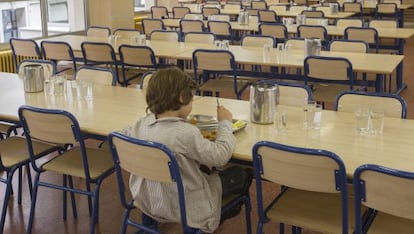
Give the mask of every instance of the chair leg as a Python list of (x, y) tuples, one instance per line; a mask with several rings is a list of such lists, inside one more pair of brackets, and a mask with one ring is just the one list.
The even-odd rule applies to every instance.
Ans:
[(32, 198), (31, 203), (30, 212), (27, 229), (26, 233), (29, 234), (31, 234), (32, 230), (33, 221), (35, 208), (36, 204), (37, 194), (39, 185), (40, 173), (36, 173), (36, 175), (33, 192), (32, 194)]
[[(90, 196), (88, 196), (88, 204), (89, 214), (90, 216), (94, 215), (92, 213), (92, 201)], [(91, 191), (90, 187), (90, 183), (86, 181), (86, 188), (89, 193)]]
[(246, 228), (246, 233), (250, 234), (252, 233), (251, 226), (251, 205), (250, 198), (249, 194), (247, 194), (244, 201), (245, 205), (245, 212)]
[(20, 205), (22, 200), (22, 166), (18, 168), (18, 204)]
[(3, 232), (5, 221), (7, 211), (8, 203), (9, 202), (12, 189), (12, 179), (14, 171), (18, 168), (15, 168), (7, 172), (7, 176), (6, 187), (5, 195), (3, 203), (1, 218), (0, 223), (0, 233), (4, 233)]
[(125, 234), (127, 229), (128, 224), (127, 223), (129, 218), (130, 210), (131, 209), (126, 209), (124, 212), (122, 221), (121, 230), (120, 234)]
[[(62, 191), (62, 206), (63, 216), (63, 220), (66, 220), (67, 218), (67, 191), (63, 190)], [(65, 175), (63, 175), (62, 178), (63, 179), (62, 184), (64, 188), (67, 188), (67, 176)]]
[(26, 164), (25, 164), (27, 176), (28, 183), (30, 196), (32, 198), (33, 183), (32, 182), (31, 172), (29, 164), (29, 162)]
[[(99, 201), (100, 183), (101, 183), (100, 181), (96, 183), (96, 186), (92, 195), (93, 199), (92, 214), (92, 219), (90, 223), (90, 234), (94, 234), (95, 232), (95, 226), (98, 222), (99, 210), (99, 205), (98, 207)], [(88, 196), (89, 198), (92, 196)]]
[[(72, 210), (73, 216), (76, 220), (77, 217), (77, 210), (76, 205), (75, 194), (76, 193), (72, 192), (70, 194), (72, 206)], [(73, 188), (73, 180), (72, 176), (70, 176), (68, 178), (69, 182), (69, 186), (72, 190)]]

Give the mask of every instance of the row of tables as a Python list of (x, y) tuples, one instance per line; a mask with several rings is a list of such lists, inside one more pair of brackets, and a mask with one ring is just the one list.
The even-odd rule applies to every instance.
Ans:
[[(322, 51), (321, 56), (340, 57), (344, 57), (350, 60), (353, 66), (354, 72), (364, 72), (377, 74), (377, 91), (383, 91), (382, 82), (383, 76), (392, 74), (396, 69), (400, 69), (404, 56), (402, 55), (381, 54), (369, 53), (356, 53), (340, 52)], [(237, 64), (262, 65), (278, 67), (297, 68), (303, 68), (305, 56), (303, 50), (290, 50), (286, 53), (280, 52), (276, 48), (272, 48), (270, 52), (271, 56), (267, 58), (263, 58), (263, 49), (260, 47), (244, 47), (236, 45), (230, 45), (229, 50), (234, 54)], [(152, 48), (156, 57), (170, 58), (182, 60), (192, 60), (192, 54), (195, 49), (215, 49), (214, 45), (193, 43), (157, 41), (151, 41), (147, 40), (146, 45)], [(70, 44), (75, 52), (81, 52), (81, 42), (86, 41), (107, 42), (107, 38), (89, 38), (85, 36), (75, 35), (65, 35), (46, 39), (49, 40), (64, 41)], [(396, 79), (398, 89), (402, 88), (403, 84), (402, 76)], [(276, 77), (277, 74), (262, 74), (266, 77), (272, 76)], [(119, 44), (113, 45), (116, 51)], [(38, 43), (42, 42), (39, 39)]]
[[(384, 132), (380, 135), (358, 134), (355, 130), (355, 119), (353, 114), (324, 110), (322, 116), (322, 125), (319, 133), (315, 134), (303, 128), (303, 111), (301, 107), (280, 106), (276, 108), (286, 110), (288, 116), (286, 132), (277, 132), (276, 127), (272, 125), (262, 125), (249, 122), (246, 128), (236, 133), (237, 142), (233, 156), (233, 159), (250, 162), (252, 146), (257, 142), (262, 140), (273, 141), (294, 146), (325, 149), (332, 151), (339, 155), (344, 162), (350, 178), (355, 168), (362, 164), (369, 163), (377, 164), (402, 170), (414, 171), (414, 163), (412, 155), (414, 148), (412, 141), (414, 137), (414, 120), (385, 117)], [(30, 105), (45, 108), (63, 109), (69, 111), (75, 115), (79, 122), (82, 130), (89, 133), (106, 136), (113, 131), (118, 131), (133, 123), (139, 118), (144, 116), (146, 106), (144, 90), (100, 85), (94, 85), (92, 99), (80, 99), (71, 96), (70, 92), (61, 96), (46, 95), (42, 92), (36, 93), (25, 93), (23, 89), (23, 81), (16, 74), (6, 73), (0, 73), (0, 119), (18, 121), (17, 109), (22, 105)], [(220, 103), (231, 110), (235, 119), (250, 120), (250, 110), (248, 101), (220, 98)], [(216, 98), (195, 96), (192, 114), (216, 115)]]

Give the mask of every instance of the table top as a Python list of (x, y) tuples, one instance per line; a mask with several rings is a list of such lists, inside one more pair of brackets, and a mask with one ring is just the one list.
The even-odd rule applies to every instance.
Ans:
[[(377, 1), (375, 0), (365, 0), (364, 2), (363, 0), (362, 8), (365, 9), (375, 9), (377, 5)], [(397, 4), (397, 8), (401, 10), (405, 10), (414, 6), (414, 4), (402, 4), (397, 1), (393, 2), (395, 1), (392, 2)], [(347, 2), (347, 0), (338, 0), (338, 4), (339, 2), (342, 6), (344, 2)]]
[[(327, 10), (324, 14), (325, 18), (332, 19), (337, 19), (348, 18), (354, 15), (356, 13), (354, 12), (338, 12), (334, 14), (328, 11)], [(295, 17), (302, 12), (301, 11), (290, 10), (277, 10), (277, 15), (280, 17)]]
[[(235, 119), (242, 119), (248, 121), (247, 127), (235, 134), (237, 142), (233, 158), (247, 161), (251, 161), (251, 153), (252, 147), (257, 141), (266, 140), (302, 147), (317, 148), (333, 151), (341, 157), (345, 163), (349, 175), (352, 177), (352, 173), (357, 166), (364, 163), (372, 163), (404, 170), (414, 171), (414, 164), (412, 154), (414, 147), (412, 143), (414, 131), (414, 120), (394, 118), (385, 118), (384, 130), (382, 135), (358, 134), (355, 130), (355, 119), (353, 114), (330, 111), (323, 111), (321, 128), (319, 133), (303, 129), (303, 111), (301, 107), (278, 106), (277, 108), (287, 110), (287, 128), (285, 132), (277, 132), (272, 124), (268, 125), (255, 124), (250, 122), (250, 109), (248, 101), (220, 98), (220, 103), (231, 110)], [(144, 91), (128, 88), (94, 85), (92, 99), (86, 100), (74, 98), (69, 92), (64, 96), (50, 96), (43, 93), (24, 93), (22, 81), (16, 74), (0, 73), (0, 119), (17, 120), (17, 111), (19, 106), (24, 104), (46, 108), (54, 108), (67, 110), (74, 114), (78, 120), (83, 131), (104, 136), (113, 131), (117, 131), (133, 123), (139, 118), (145, 115), (146, 104)], [(216, 98), (195, 96), (192, 114), (199, 114), (216, 115)]]

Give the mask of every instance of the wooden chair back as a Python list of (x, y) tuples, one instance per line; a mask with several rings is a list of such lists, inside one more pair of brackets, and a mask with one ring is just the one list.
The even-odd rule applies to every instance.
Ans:
[(271, 24), (261, 23), (259, 26), (259, 33), (260, 35), (264, 35), (271, 36), (277, 39), (286, 39), (288, 38), (288, 34), (286, 26), (282, 24)]
[(166, 7), (162, 6), (152, 6), (151, 9), (151, 18), (154, 19), (160, 19), (169, 18), (168, 11), (168, 9)]
[[(335, 57), (312, 56), (308, 56), (304, 61), (305, 77), (312, 78), (318, 80), (323, 80), (330, 81), (328, 80), (337, 81), (342, 81), (353, 82), (352, 65), (350, 61), (345, 58)], [(331, 69), (326, 69), (328, 67)]]
[(203, 7), (202, 10), (202, 14), (204, 18), (204, 19), (208, 19), (208, 16), (213, 15), (221, 14), (220, 13), (220, 9), (215, 7)]
[(214, 34), (210, 33), (205, 33), (207, 32), (201, 33), (196, 33), (192, 32), (194, 33), (187, 33), (184, 37), (184, 42), (195, 43), (200, 43), (213, 44), (215, 39), (215, 38)]
[(87, 30), (87, 37), (109, 37), (107, 36), (111, 35), (111, 29), (109, 27), (95, 26), (90, 26)]
[(158, 30), (154, 30), (150, 35), (150, 40), (167, 41), (175, 42), (179, 41), (179, 35), (177, 31), (172, 31)]
[(36, 42), (32, 39), (30, 39), (10, 38), (9, 42), (12, 52), (13, 59), (15, 66), (16, 71), (17, 73), (19, 69), (19, 65), (22, 60), (29, 59), (42, 59), (42, 54), (40, 48)]
[(89, 82), (96, 84), (111, 86), (115, 86), (117, 80), (113, 71), (113, 70), (107, 68), (88, 66), (82, 66), (76, 73), (76, 80), (82, 81)]
[(324, 12), (319, 10), (304, 10), (300, 13), (308, 18), (324, 18)]
[(203, 32), (204, 30), (204, 22), (201, 20), (193, 20), (183, 19), (181, 20), (180, 21), (180, 29), (181, 33), (185, 34), (191, 32)]
[(299, 39), (300, 38), (305, 38), (309, 37), (322, 39), (320, 40), (325, 43), (329, 41), (328, 37), (327, 30), (324, 26), (318, 25), (299, 25), (297, 29)]
[(252, 1), (251, 4), (251, 8), (261, 10), (266, 10), (268, 7), (266, 1)]
[(369, 27), (376, 28), (397, 28), (398, 26), (397, 22), (394, 20), (371, 20), (369, 23)]
[(344, 27), (344, 28), (352, 26), (355, 27), (362, 27), (363, 25), (363, 24), (361, 19), (338, 19), (337, 22), (337, 27)]
[(118, 36), (122, 39), (126, 39), (140, 36), (141, 34), (138, 30), (134, 29), (129, 29), (119, 28), (115, 30), (113, 34), (116, 36)]
[(242, 38), (241, 44), (244, 48), (245, 46), (250, 47), (262, 47), (265, 45), (270, 45), (271, 47), (275, 47), (275, 40), (272, 36), (254, 35), (247, 35)]
[(334, 40), (332, 41), (331, 42), (329, 48), (330, 51), (345, 52), (363, 53), (367, 53), (369, 48), (367, 44), (363, 41), (347, 40)]
[(146, 18), (142, 20), (142, 22), (143, 30), (146, 36), (149, 37), (153, 31), (158, 30), (165, 30), (165, 27), (163, 21), (160, 19), (150, 19)]
[(190, 9), (191, 8), (185, 7), (173, 7), (172, 10), (173, 14), (173, 18), (177, 18), (176, 19), (180, 18), (184, 18), (185, 15), (191, 12)]

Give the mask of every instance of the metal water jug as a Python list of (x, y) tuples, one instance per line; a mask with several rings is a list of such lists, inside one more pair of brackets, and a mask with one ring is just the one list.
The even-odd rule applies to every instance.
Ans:
[(24, 83), (24, 88), (25, 92), (41, 92), (43, 91), (44, 79), (44, 75), (43, 66), (39, 64), (29, 64), (24, 67), (24, 75), (23, 79)]
[(273, 118), (276, 110), (276, 106), (278, 102), (278, 89), (277, 85), (273, 84), (263, 83), (257, 83), (250, 86), (250, 111), (251, 121), (255, 123), (262, 124), (269, 124), (273, 123)]
[(315, 38), (307, 37), (309, 38), (305, 38), (305, 57), (313, 55), (317, 55), (316, 56), (320, 55), (321, 45), (321, 39), (319, 38)]

